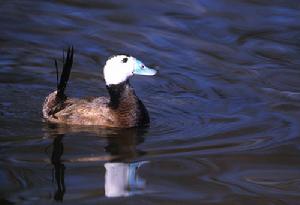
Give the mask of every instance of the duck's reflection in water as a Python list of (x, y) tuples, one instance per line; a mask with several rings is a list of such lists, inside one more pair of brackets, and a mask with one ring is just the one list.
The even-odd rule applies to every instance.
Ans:
[(145, 187), (145, 183), (144, 179), (140, 178), (137, 173), (138, 168), (147, 162), (143, 161), (141, 162), (129, 163), (115, 162), (109, 163), (105, 163), (106, 172), (105, 177), (105, 195), (108, 197), (113, 197), (128, 196), (140, 193), (142, 193), (142, 191)]
[(115, 137), (108, 137), (108, 145), (105, 150), (112, 155), (110, 156), (114, 156), (113, 160), (104, 164), (106, 170), (105, 175), (105, 195), (108, 197), (113, 197), (128, 196), (136, 194), (141, 193), (145, 186), (145, 181), (138, 176), (138, 169), (144, 164), (148, 162), (144, 161), (133, 161), (136, 157), (145, 154), (144, 152), (137, 150), (136, 145), (142, 143), (144, 139), (143, 137), (143, 132), (138, 132), (142, 130), (132, 129), (124, 131), (122, 135)]
[(65, 191), (64, 175), (65, 167), (61, 160), (61, 158), (64, 149), (62, 141), (64, 135), (62, 134), (57, 134), (53, 141), (53, 148), (51, 158), (51, 162), (54, 167), (54, 176), (53, 178), (55, 179), (57, 186), (57, 191), (55, 192), (54, 199), (57, 201), (62, 201)]
[[(125, 129), (121, 130), (115, 129), (92, 129), (92, 132), (103, 138), (104, 136), (107, 141), (107, 146), (105, 146), (105, 152), (109, 153), (109, 157), (100, 158), (108, 161), (104, 163), (105, 171), (105, 197), (119, 197), (130, 196), (135, 194), (142, 193), (145, 188), (145, 180), (138, 175), (138, 169), (148, 162), (144, 161), (137, 161), (138, 157), (146, 153), (137, 149), (137, 145), (144, 141), (144, 135), (148, 130), (145, 128), (133, 128), (131, 129)], [(78, 132), (84, 132), (88, 131), (87, 128), (82, 128), (58, 127), (52, 125), (50, 129), (48, 128), (47, 136), (51, 133), (51, 137), (54, 137), (52, 145), (51, 163), (54, 167), (54, 177), (57, 185), (57, 189), (53, 198), (57, 201), (62, 201), (66, 190), (64, 180), (65, 167), (61, 159), (64, 150), (63, 141), (64, 134), (61, 133)]]

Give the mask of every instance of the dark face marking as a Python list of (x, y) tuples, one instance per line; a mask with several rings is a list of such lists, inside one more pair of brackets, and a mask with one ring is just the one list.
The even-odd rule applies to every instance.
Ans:
[(120, 53), (122, 54), (113, 55), (109, 57), (108, 56), (108, 60), (109, 60), (119, 55), (123, 55), (129, 58), (131, 56), (127, 54), (124, 54)]
[(128, 57), (126, 57), (122, 59), (122, 62), (125, 63), (128, 61)]

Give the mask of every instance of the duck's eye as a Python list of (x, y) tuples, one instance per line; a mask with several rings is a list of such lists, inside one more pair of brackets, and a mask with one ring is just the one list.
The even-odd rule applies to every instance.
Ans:
[(146, 66), (142, 65), (142, 67), (141, 65), (142, 69)]
[(128, 58), (126, 57), (122, 59), (122, 62), (125, 63), (128, 61)]

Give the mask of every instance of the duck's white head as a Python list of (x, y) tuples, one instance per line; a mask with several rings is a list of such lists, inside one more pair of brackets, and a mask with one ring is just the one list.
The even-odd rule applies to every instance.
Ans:
[(114, 85), (119, 84), (128, 80), (128, 78), (129, 78), (135, 74), (138, 75), (146, 75), (151, 76), (156, 74), (157, 72), (156, 70), (146, 67), (142, 62), (131, 56), (123, 55), (117, 55), (112, 57), (107, 60), (103, 70), (104, 76), (105, 82), (106, 80), (106, 85)]

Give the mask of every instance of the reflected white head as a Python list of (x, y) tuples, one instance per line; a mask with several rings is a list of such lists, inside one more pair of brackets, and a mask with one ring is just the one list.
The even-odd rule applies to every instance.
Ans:
[(155, 75), (157, 71), (153, 69), (146, 67), (142, 62), (131, 56), (123, 55), (117, 55), (112, 57), (107, 60), (103, 70), (104, 76), (106, 83), (106, 85), (114, 85), (119, 84), (126, 81), (127, 79), (135, 74), (138, 75)]

